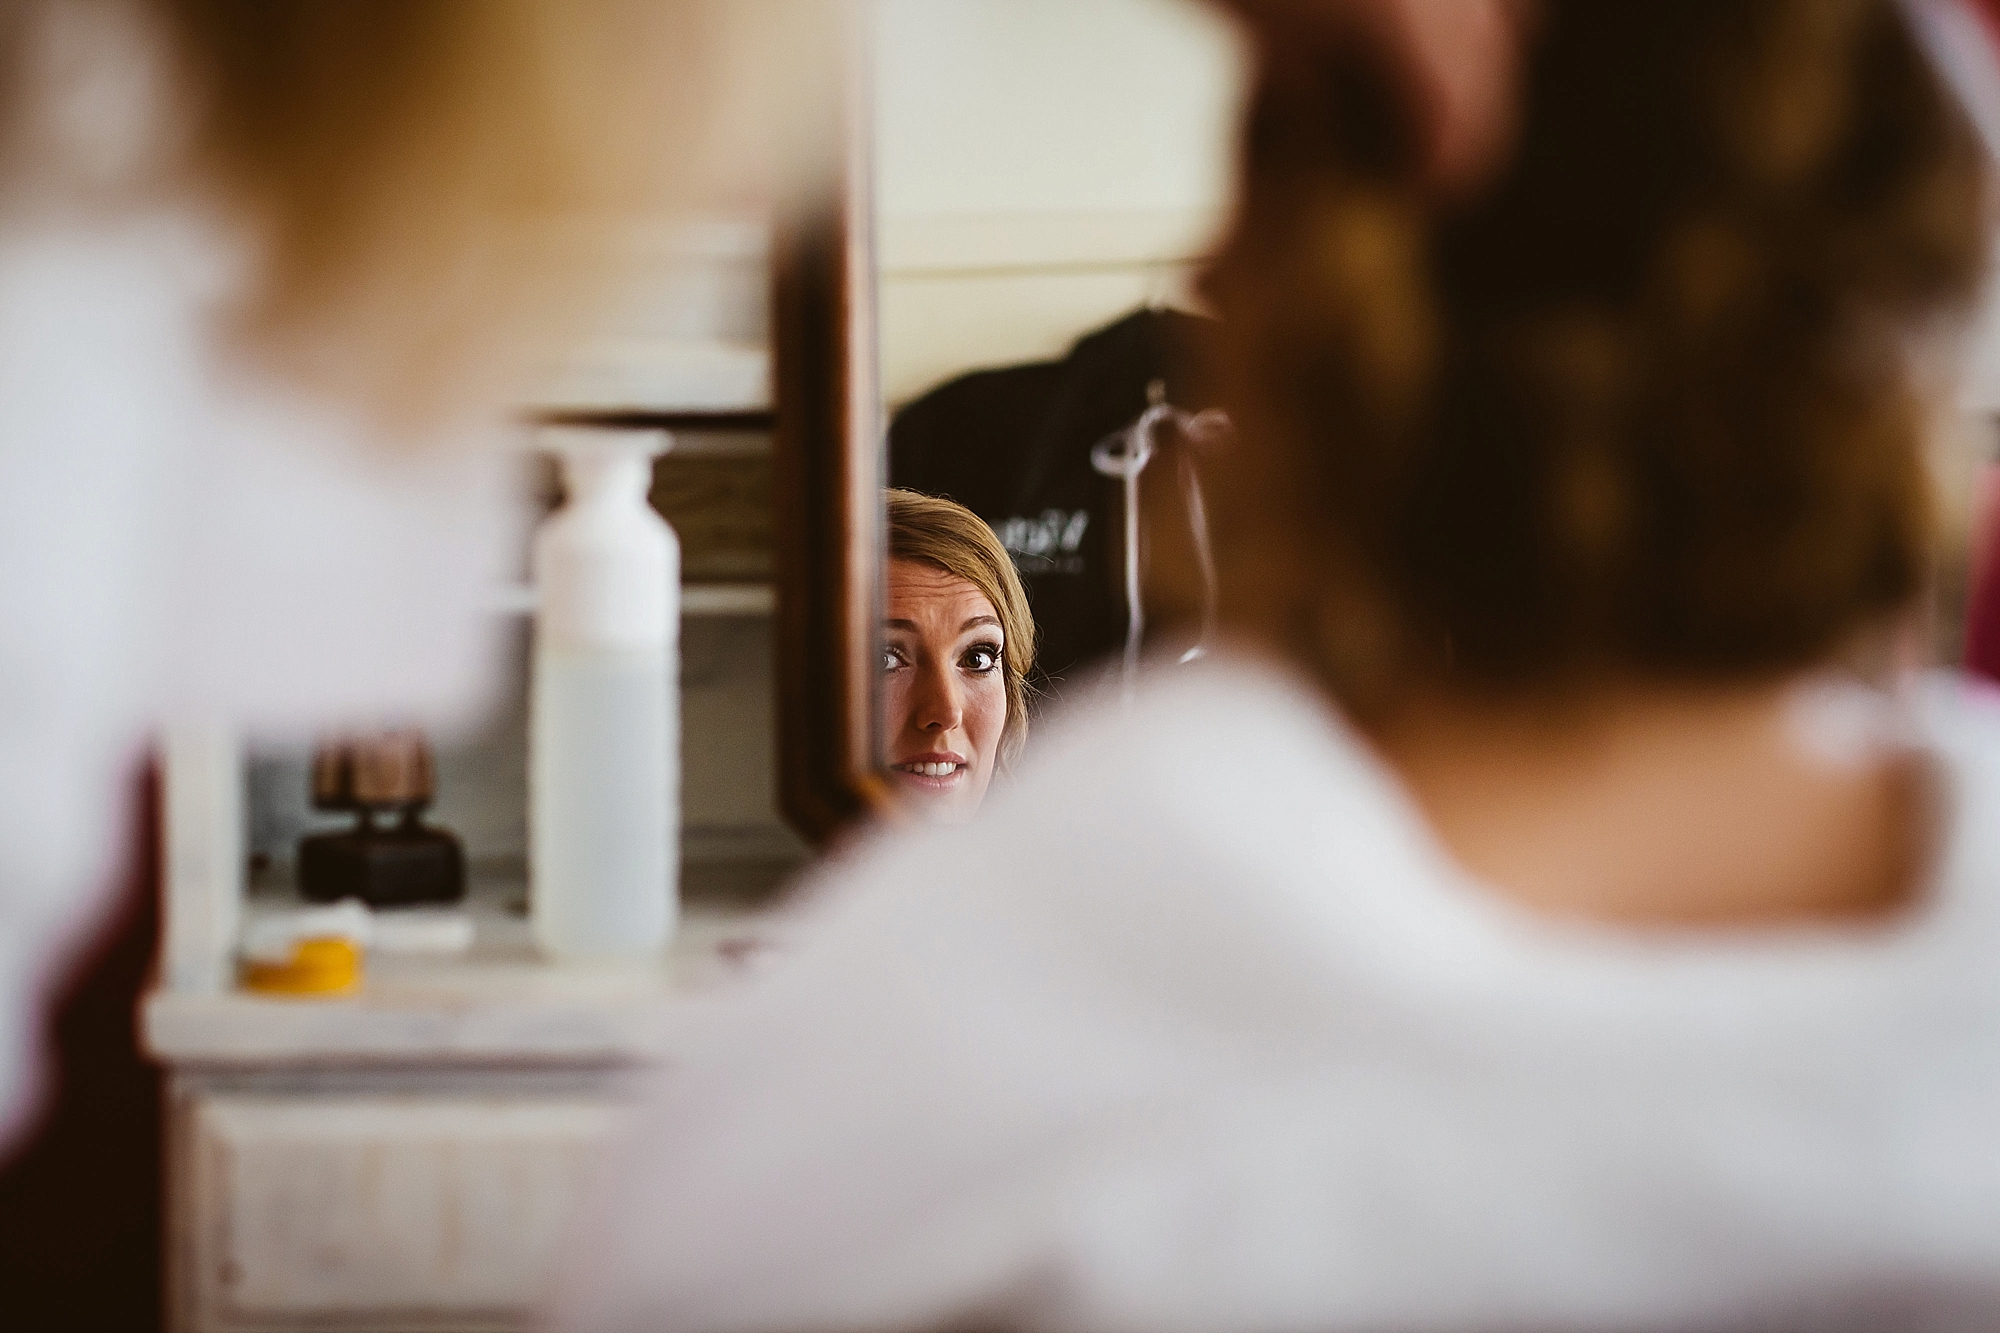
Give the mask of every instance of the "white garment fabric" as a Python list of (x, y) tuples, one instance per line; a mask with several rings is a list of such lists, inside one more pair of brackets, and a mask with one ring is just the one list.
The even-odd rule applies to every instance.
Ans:
[(14, 179), (0, 223), (0, 1152), (33, 1108), (42, 994), (69, 960), (69, 945), (97, 918), (133, 825), (123, 803), (154, 726), (166, 721), (294, 734), (325, 724), (382, 720), (462, 721), (485, 694), (494, 655), (479, 601), (503, 575), (518, 512), (506, 499), (505, 463), (490, 441), (383, 441), (357, 418), (268, 383), (224, 353), (220, 328), (253, 275), (249, 242), (167, 188), (181, 128), (160, 52), (136, 12), (114, 5), (53, 3), (38, 7), (15, 135), (48, 170)]
[(375, 439), (361, 422), (261, 382), (220, 353), (213, 328), (243, 268), (222, 236), (187, 213), (165, 212), (113, 222), (48, 217), (0, 227), (0, 1150), (31, 1106), (39, 994), (68, 959), (67, 943), (96, 918), (133, 827), (124, 801), (154, 725), (168, 719), (304, 739), (317, 725), (413, 720), (448, 727), (467, 721), (490, 692), (500, 655), (486, 601), (518, 560), (520, 516), (504, 451), (492, 437), (418, 443)]
[(919, 1329), (972, 1324), (1112, 1333), (1394, 1330), (2000, 1327), (2000, 707), (1947, 677), (1917, 687), (1914, 729), (1942, 775), (1945, 848), (1922, 903), (1891, 925), (1675, 936), (1552, 923), (1513, 907), (1454, 866), (1389, 773), (1306, 686), (1274, 669), (1233, 660), (1154, 677), (1130, 712), (1106, 707), (1057, 726), (975, 825), (874, 843), (827, 873), (796, 948), (674, 1062), (610, 1166), (571, 1256), (555, 1323), (569, 1332)]
[(417, 721), (446, 729), (472, 720), (497, 681), (499, 626), (484, 609), (496, 584), (518, 573), (523, 516), (497, 423), (455, 426), (452, 439), (391, 440), (345, 409), (307, 401), (229, 356), (219, 331), (255, 276), (251, 240), (222, 226), (200, 200), (172, 188), (188, 130), (166, 55), (141, 6), (50, 0), (22, 11), (22, 58), (9, 107), (9, 184), (0, 212), (0, 1156), (18, 1136), (35, 1104), (45, 1000), (82, 934), (97, 921), (134, 825), (124, 803), (155, 726), (167, 722), (299, 738), (327, 725)]

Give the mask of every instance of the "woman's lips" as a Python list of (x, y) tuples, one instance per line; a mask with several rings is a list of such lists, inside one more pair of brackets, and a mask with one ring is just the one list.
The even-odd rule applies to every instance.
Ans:
[(890, 766), (898, 778), (911, 785), (941, 790), (949, 788), (962, 778), (967, 766), (963, 756), (949, 752), (937, 752), (911, 757)]

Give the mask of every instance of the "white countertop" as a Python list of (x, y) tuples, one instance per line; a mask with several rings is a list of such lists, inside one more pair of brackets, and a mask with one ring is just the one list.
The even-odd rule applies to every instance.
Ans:
[(520, 885), (476, 883), (465, 904), (475, 923), (471, 950), (457, 955), (400, 955), (370, 949), (360, 990), (337, 997), (281, 997), (238, 990), (217, 995), (151, 991), (140, 1004), (141, 1042), (150, 1056), (171, 1066), (236, 1067), (281, 1064), (629, 1064), (653, 1061), (666, 1053), (675, 1030), (754, 967), (754, 953), (768, 947), (777, 925), (769, 911), (686, 909), (674, 941), (658, 964), (571, 966), (544, 963), (534, 951), (526, 918), (506, 905), (520, 898)]

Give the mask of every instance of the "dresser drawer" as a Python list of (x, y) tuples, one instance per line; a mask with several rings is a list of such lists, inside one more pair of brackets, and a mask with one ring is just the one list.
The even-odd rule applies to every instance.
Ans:
[(189, 1266), (198, 1323), (215, 1329), (325, 1326), (398, 1328), (508, 1326), (520, 1320), (544, 1293), (562, 1238), (618, 1113), (612, 1103), (581, 1098), (466, 1097), (425, 1095), (289, 1096), (215, 1094), (196, 1097), (188, 1108)]

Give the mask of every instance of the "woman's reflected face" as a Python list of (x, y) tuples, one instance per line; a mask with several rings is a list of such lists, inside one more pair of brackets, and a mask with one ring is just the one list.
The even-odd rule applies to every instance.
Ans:
[(883, 688), (884, 750), (895, 787), (906, 806), (928, 818), (950, 823), (969, 819), (977, 809), (990, 782), (1006, 723), (1007, 693), (1003, 662), (1004, 640), (1001, 622), (991, 602), (973, 583), (926, 564), (893, 559), (888, 563)]

